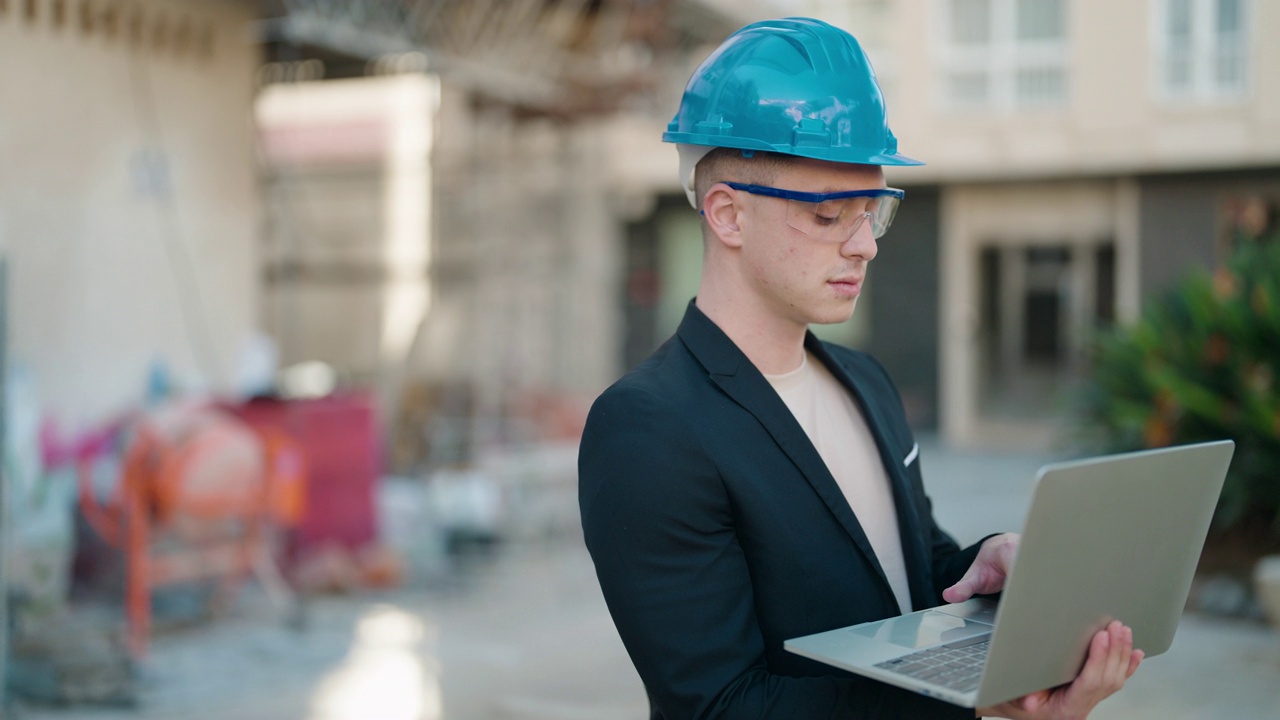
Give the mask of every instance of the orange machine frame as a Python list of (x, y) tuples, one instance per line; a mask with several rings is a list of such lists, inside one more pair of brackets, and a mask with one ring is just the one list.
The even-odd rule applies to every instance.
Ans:
[[(303, 512), (306, 473), (305, 460), (299, 445), (283, 432), (265, 428), (254, 428), (262, 448), (261, 478), (252, 493), (195, 498), (181, 495), (181, 481), (190, 468), (217, 450), (217, 437), (171, 442), (144, 420), (136, 424), (124, 457), (120, 481), (108, 503), (99, 502), (92, 485), (93, 458), (82, 457), (78, 464), (78, 491), (80, 506), (87, 521), (107, 542), (125, 552), (125, 605), (128, 645), (135, 658), (146, 655), (152, 622), (151, 591), (163, 585), (213, 577), (220, 579), (211, 605), (215, 613), (226, 609), (246, 575), (252, 572), (277, 601), (292, 601), (292, 594), (275, 565), (271, 541), (273, 528), (296, 526)], [(230, 537), (181, 537), (178, 550), (158, 548), (156, 541), (176, 516), (207, 521), (235, 521), (243, 524), (243, 531)]]

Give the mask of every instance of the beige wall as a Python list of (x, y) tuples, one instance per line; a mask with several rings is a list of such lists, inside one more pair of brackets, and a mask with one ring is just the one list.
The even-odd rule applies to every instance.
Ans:
[[(25, 18), (24, 3), (8, 2), (0, 20), (0, 245), (11, 264), (9, 332), (11, 358), (34, 368), (47, 407), (67, 425), (89, 424), (138, 402), (144, 390), (147, 368), (155, 359), (166, 361), (183, 384), (230, 387), (237, 350), (255, 326), (257, 208), (249, 121), (258, 49), (245, 40), (255, 9), (252, 3), (145, 0), (111, 4), (90, 1), (90, 27), (81, 26), (80, 3), (67, 3), (69, 16), (58, 27), (48, 2), (40, 1), (35, 19)], [(98, 14), (109, 6), (123, 9), (113, 25)]]
[(1161, 99), (1154, 83), (1155, 59), (1151, 36), (1154, 1), (1116, 2), (1109, 0), (1073, 0), (1067, 2), (1069, 97), (1066, 107), (1050, 110), (948, 110), (939, 100), (940, 37), (943, 31), (939, 14), (941, 0), (894, 0), (886, 17), (892, 26), (890, 41), (892, 73), (886, 90), (890, 121), (904, 153), (925, 160), (929, 165), (889, 173), (892, 182), (911, 183), (1033, 176), (1055, 176), (1274, 165), (1280, 161), (1280, 75), (1270, 70), (1280, 66), (1280, 44), (1269, 41), (1280, 31), (1280, 4), (1267, 0), (1252, 1), (1248, 94), (1236, 102), (1175, 104)]

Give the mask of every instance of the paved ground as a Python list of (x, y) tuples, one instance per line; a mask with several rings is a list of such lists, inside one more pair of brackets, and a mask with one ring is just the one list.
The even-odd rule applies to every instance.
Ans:
[[(321, 599), (310, 603), (306, 630), (289, 629), (265, 604), (248, 597), (239, 616), (212, 625), (159, 635), (142, 670), (141, 703), (134, 709), (18, 708), (15, 716), (27, 720), (638, 720), (647, 716), (643, 692), (606, 614), (586, 552), (571, 534), (556, 540), (510, 546), (491, 558), (477, 560), (422, 587), (385, 595)], [(1100, 707), (1093, 717), (1103, 720), (1280, 719), (1280, 637), (1261, 624), (1187, 615), (1170, 652), (1148, 662), (1126, 690)], [(1018, 528), (1029, 498), (1031, 479), (1042, 457), (959, 455), (926, 443), (922, 457), (940, 521), (962, 540), (973, 540), (993, 530)]]

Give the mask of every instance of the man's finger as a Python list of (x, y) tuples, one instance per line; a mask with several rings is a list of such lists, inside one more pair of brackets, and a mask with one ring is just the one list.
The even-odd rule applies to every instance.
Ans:
[(1145, 655), (1144, 651), (1140, 650), (1135, 650), (1131, 652), (1130, 660), (1126, 674), (1126, 679), (1131, 678), (1138, 668)]
[(1050, 690), (1041, 690), (1029, 694), (1017, 699), (1014, 704), (1018, 708), (1025, 712), (1034, 713), (1046, 704), (1050, 696)]
[(1110, 651), (1111, 637), (1109, 629), (1103, 629), (1095, 633), (1091, 639), (1089, 650), (1085, 663), (1075, 683), (1095, 685), (1103, 679), (1107, 660)]
[(968, 574), (954, 585), (948, 588), (943, 591), (943, 599), (950, 603), (959, 603), (969, 599), (974, 593), (974, 587), (976, 580), (972, 579)]
[(1124, 683), (1132, 673), (1131, 669), (1133, 657), (1133, 631), (1131, 627), (1125, 625), (1125, 631), (1124, 654), (1118, 659), (1117, 678), (1117, 688), (1123, 686)]
[(1103, 675), (1103, 682), (1107, 692), (1112, 692), (1123, 683), (1123, 673), (1127, 666), (1132, 649), (1132, 639), (1131, 630), (1117, 621), (1113, 621), (1107, 628), (1109, 639), (1109, 651), (1107, 655)]

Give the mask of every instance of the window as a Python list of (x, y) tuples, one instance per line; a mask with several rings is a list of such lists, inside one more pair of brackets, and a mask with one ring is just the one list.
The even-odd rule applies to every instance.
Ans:
[(1154, 33), (1157, 78), (1156, 86), (1163, 97), (1172, 100), (1209, 100), (1239, 97), (1247, 90), (1248, 51), (1247, 0), (1161, 0), (1155, 4)]
[(941, 5), (943, 50), (939, 59), (944, 105), (954, 108), (999, 108), (1006, 109), (1055, 106), (1064, 104), (1068, 95), (1066, 0), (937, 0)]
[(957, 46), (987, 46), (991, 40), (991, 0), (951, 0), (950, 40)]

